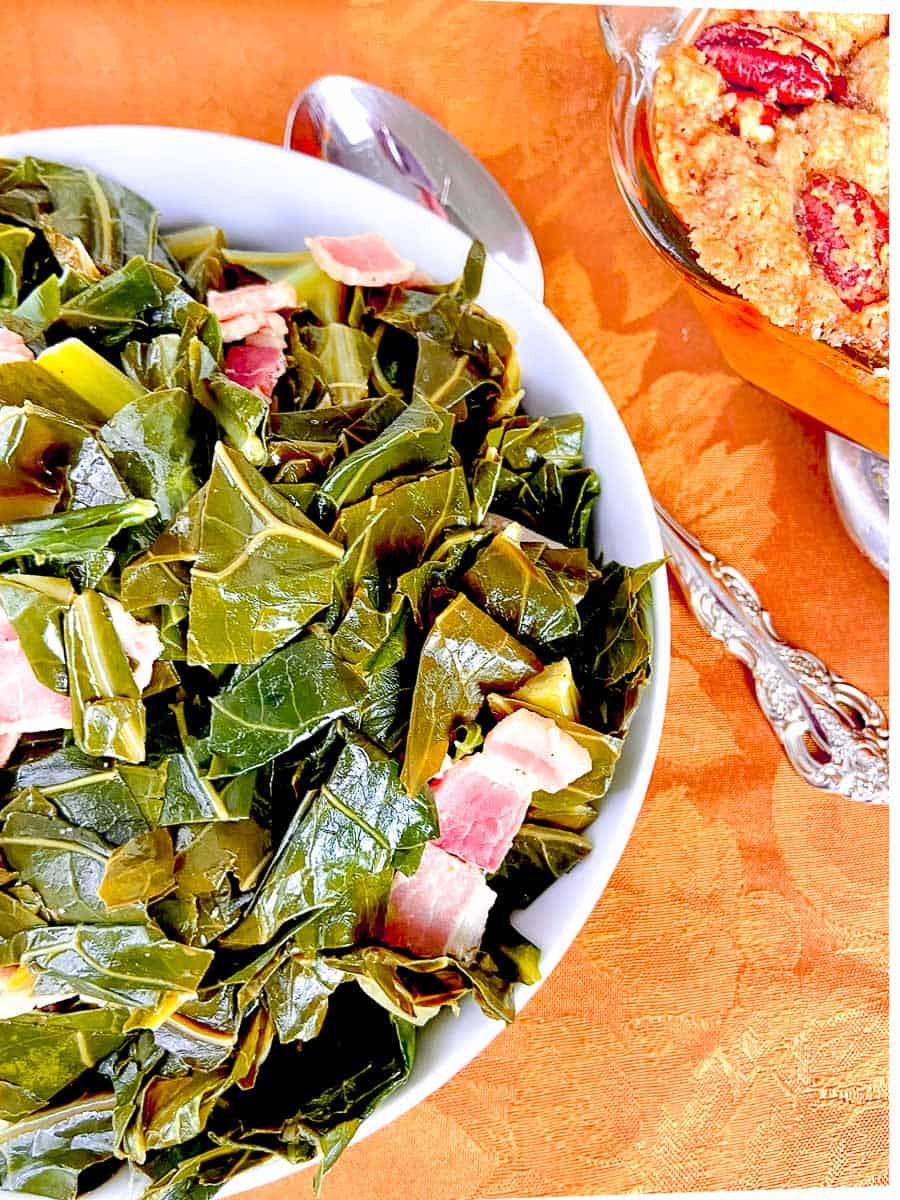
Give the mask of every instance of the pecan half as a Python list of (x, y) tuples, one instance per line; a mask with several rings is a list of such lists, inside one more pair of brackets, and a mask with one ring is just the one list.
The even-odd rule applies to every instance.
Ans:
[(814, 174), (801, 194), (797, 217), (799, 229), (807, 242), (812, 256), (847, 307), (854, 311), (888, 298), (888, 271), (889, 222), (887, 214), (864, 187), (843, 177)]
[(776, 27), (765, 27), (745, 23), (727, 22), (707, 27), (694, 44), (730, 85), (749, 91), (783, 105), (808, 105), (831, 96), (839, 100), (847, 91), (846, 79), (840, 75), (834, 59), (821, 47), (797, 35)]

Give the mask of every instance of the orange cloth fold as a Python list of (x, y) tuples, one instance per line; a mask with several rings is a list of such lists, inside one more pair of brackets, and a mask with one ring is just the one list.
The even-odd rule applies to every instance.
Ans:
[[(641, 816), (607, 891), (569, 953), (518, 1022), (449, 1084), (403, 1119), (347, 1152), (326, 1183), (326, 1200), (420, 1200), (684, 1190), (886, 1184), (888, 1107), (887, 812), (812, 791), (793, 773), (758, 709), (743, 669), (698, 628), (678, 594), (673, 601), (673, 661), (668, 713), (658, 764)], [(754, 582), (783, 636), (816, 652), (833, 668), (886, 703), (888, 626), (887, 585), (846, 539), (829, 491), (822, 429), (730, 373), (674, 276), (633, 227), (613, 184), (606, 147), (606, 110), (611, 79), (592, 6), (486, 4), (467, 0), (137, 1), (127, 4), (30, 0), (3, 27), (3, 131), (84, 122), (186, 124), (280, 142), (285, 112), (296, 93), (320, 73), (349, 72), (398, 91), (433, 115), (475, 152), (510, 194), (533, 232), (545, 266), (547, 302), (586, 353), (620, 409), (654, 491), (679, 519)], [(258, 1190), (256, 1200), (310, 1196), (310, 1171)]]

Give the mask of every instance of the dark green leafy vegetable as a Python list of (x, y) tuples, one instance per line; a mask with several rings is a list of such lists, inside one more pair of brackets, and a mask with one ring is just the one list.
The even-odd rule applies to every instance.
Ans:
[(341, 546), (326, 536), (278, 493), (237, 454), (218, 444), (212, 474), (208, 483), (200, 523), (197, 558), (192, 569), (188, 637), (189, 660), (200, 663), (254, 663), (300, 630), (331, 601), (333, 568), (343, 553)]
[(479, 553), (474, 562), (462, 578), (463, 585), (484, 610), (524, 640), (545, 645), (578, 632), (580, 624), (575, 603), (567, 589), (522, 550), (515, 534), (516, 526), (510, 526)]
[(77, 744), (87, 755), (110, 756), (128, 763), (142, 763), (145, 757), (146, 711), (127, 657), (115, 629), (107, 607), (99, 593), (89, 590), (81, 593), (67, 609), (65, 619), (65, 643), (72, 702), (73, 732)]
[(166, 773), (144, 766), (128, 766), (122, 763), (108, 764), (84, 753), (75, 746), (69, 746), (22, 764), (15, 772), (15, 789), (35, 788), (72, 824), (94, 832), (111, 845), (119, 845), (138, 835), (149, 831), (159, 822)]
[(156, 505), (149, 501), (137, 499), (71, 510), (57, 515), (18, 521), (0, 526), (0, 565), (19, 557), (29, 558), (40, 564), (50, 559), (60, 562), (76, 561), (92, 551), (103, 549), (123, 529), (143, 524), (157, 515)]
[(113, 271), (134, 256), (153, 257), (156, 240), (157, 214), (146, 200), (117, 182), (96, 174), (88, 168), (66, 166), (29, 157), (18, 162), (0, 159), (0, 212), (34, 229), (50, 229), (72, 240), (78, 240), (97, 267)]
[(125, 1009), (108, 1008), (69, 1013), (36, 1012), (22, 1015), (0, 1022), (0, 1119), (16, 1120), (43, 1107), (67, 1086), (116, 1049), (124, 1039), (123, 1025), (126, 1018)]
[(558, 878), (569, 871), (590, 852), (591, 845), (586, 838), (575, 832), (526, 822), (519, 831), (500, 869), (491, 879), (491, 885), (511, 907), (523, 907), (530, 903)]
[[(110, 920), (110, 916), (98, 891), (112, 851), (96, 833), (63, 820), (52, 804), (37, 791), (22, 792), (0, 812), (0, 849), (5, 859), (18, 873), (20, 879), (38, 894), (48, 918), (58, 924), (96, 923)], [(112, 918), (119, 923), (145, 920), (144, 912), (130, 907)]]
[(456, 724), (476, 718), (488, 692), (504, 687), (512, 690), (540, 669), (540, 660), (461, 594), (437, 618), (423, 646), (415, 688), (402, 777), (408, 792), (413, 795), (437, 773), (449, 747), (450, 737)]
[[(582, 458), (583, 418), (526, 415), (513, 330), (477, 304), (486, 251), (474, 242), (459, 277), (447, 284), (349, 288), (327, 277), (307, 251), (229, 250), (223, 230), (202, 225), (156, 237), (157, 215), (144, 199), (82, 167), (0, 159), (0, 324), (26, 338), (37, 359), (0, 365), (0, 625), (6, 624), (5, 661), (71, 701), (72, 729), (41, 729), (40, 713), (17, 712), (13, 686), (1, 730), (0, 806), (0, 990), (14, 1017), (0, 1020), (0, 1126), (0, 1187), (71, 1200), (108, 1179), (127, 1160), (148, 1178), (147, 1200), (211, 1200), (223, 1182), (273, 1154), (330, 1168), (368, 1114), (410, 1075), (418, 1027), (471, 997), (491, 1019), (512, 1020), (517, 986), (540, 980), (540, 950), (513, 927), (512, 914), (582, 860), (651, 662), (650, 578), (658, 563), (629, 568), (591, 557), (589, 524), (600, 483)], [(479, 753), (493, 724), (521, 706), (553, 720), (590, 753), (591, 770), (555, 794), (536, 792), (509, 854), (488, 882), (496, 894), (479, 947), (464, 961), (391, 947), (389, 899), (398, 874), (413, 875), (440, 830), (429, 781), (446, 762)], [(208, 293), (264, 279), (291, 285), (283, 366), (271, 396), (241, 385)]]
[(193, 997), (212, 958), (211, 951), (185, 946), (169, 940), (150, 924), (115, 925), (111, 924), (35, 928), (23, 931), (0, 945), (0, 964), (20, 963), (39, 973), (54, 987), (61, 983), (80, 993), (105, 1003), (131, 1009), (125, 1028), (156, 1027), (187, 1000)]
[(316, 633), (311, 633), (270, 655), (261, 665), (213, 698), (209, 745), (218, 759), (218, 774), (237, 774), (263, 764), (284, 753), (331, 722), (349, 712), (362, 700), (365, 690), (361, 678), (329, 649), (324, 638)]
[(435, 465), (445, 461), (449, 452), (453, 418), (436, 408), (426, 399), (414, 398), (412, 402), (374, 439), (353, 452), (330, 472), (320, 491), (337, 509), (364, 498), (373, 483), (401, 470)]
[(13, 625), (33, 671), (41, 683), (53, 690), (64, 693), (68, 691), (68, 680), (63, 643), (63, 618), (76, 593), (67, 581), (48, 576), (17, 575), (0, 576), (0, 607)]
[(170, 835), (165, 829), (155, 829), (138, 835), (114, 850), (107, 860), (97, 891), (98, 896), (107, 909), (119, 916), (123, 908), (157, 899), (175, 887), (173, 849)]
[(301, 806), (258, 889), (247, 917), (224, 940), (226, 945), (247, 947), (267, 943), (288, 919), (312, 913), (297, 937), (312, 951), (346, 945), (374, 932), (381, 916), (395, 867), (413, 873), (425, 842), (437, 834), (436, 816), (430, 796), (424, 790), (410, 797), (403, 791), (396, 764), (373, 744), (348, 732), (345, 744), (326, 783)]
[(90, 1095), (62, 1107), (45, 1109), (0, 1131), (0, 1186), (10, 1190), (35, 1194), (55, 1200), (76, 1200), (80, 1174), (92, 1166), (112, 1157), (114, 1150), (112, 1117), (115, 1101), (111, 1094)]
[(117, 469), (134, 494), (155, 502), (161, 520), (168, 521), (188, 502), (199, 486), (193, 470), (194, 439), (191, 434), (192, 403), (185, 391), (175, 388), (149, 393), (122, 407), (100, 431), (99, 436), (111, 455)]

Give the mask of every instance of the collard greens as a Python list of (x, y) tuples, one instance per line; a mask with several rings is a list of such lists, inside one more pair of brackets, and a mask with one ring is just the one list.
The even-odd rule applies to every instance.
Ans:
[[(329, 278), (306, 251), (241, 250), (212, 225), (157, 234), (157, 214), (143, 198), (88, 169), (30, 159), (0, 161), (0, 325), (24, 337), (35, 360), (0, 365), (0, 626), (5, 659), (71, 708), (71, 730), (0, 734), (0, 963), (0, 1087), (0, 1188), (71, 1200), (131, 1160), (147, 1175), (149, 1200), (208, 1200), (230, 1176), (274, 1153), (329, 1168), (369, 1113), (410, 1075), (420, 1027), (470, 996), (494, 1019), (512, 1019), (516, 984), (540, 978), (539, 950), (516, 932), (511, 916), (590, 852), (585, 832), (604, 802), (650, 662), (649, 565), (633, 569), (591, 557), (589, 525), (601, 484), (583, 460), (581, 416), (532, 417), (525, 410), (513, 330), (477, 305), (485, 252), (477, 243), (451, 283), (352, 289)], [(430, 782), (448, 759), (479, 751), (490, 726), (521, 706), (555, 720), (590, 753), (591, 771), (557, 794), (537, 793), (503, 866), (487, 881), (498, 895), (480, 949), (471, 961), (422, 957), (380, 942), (392, 880), (415, 873), (425, 846), (440, 834)], [(294, 287), (298, 304), (287, 310), (286, 367), (270, 398), (227, 376), (222, 327), (207, 304), (209, 292), (266, 280)], [(105, 597), (157, 630), (164, 650), (144, 688)]]

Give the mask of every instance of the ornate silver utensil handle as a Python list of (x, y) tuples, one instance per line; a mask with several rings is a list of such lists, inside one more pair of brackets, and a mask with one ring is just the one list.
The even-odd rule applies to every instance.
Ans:
[(794, 768), (810, 785), (866, 803), (887, 803), (889, 796), (889, 733), (886, 715), (874, 699), (831, 671), (815, 654), (793, 647), (780, 638), (752, 585), (737, 571), (716, 559), (658, 503), (654, 502), (670, 566), (700, 624), (750, 670), (760, 705)]

